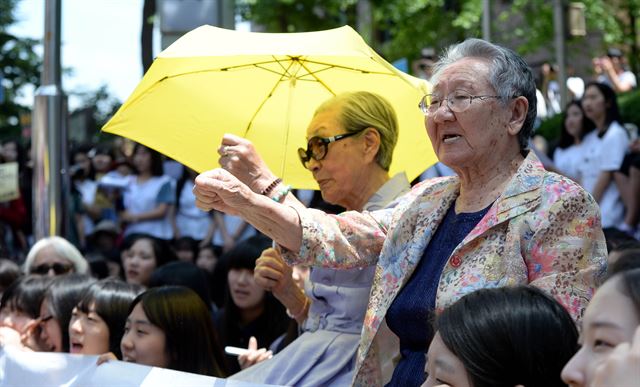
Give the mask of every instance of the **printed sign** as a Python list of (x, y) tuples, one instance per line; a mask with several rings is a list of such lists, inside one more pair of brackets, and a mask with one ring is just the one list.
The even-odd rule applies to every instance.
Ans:
[(18, 162), (11, 162), (9, 163), (4, 163), (0, 164), (0, 202), (5, 202), (13, 200), (19, 198), (18, 173)]

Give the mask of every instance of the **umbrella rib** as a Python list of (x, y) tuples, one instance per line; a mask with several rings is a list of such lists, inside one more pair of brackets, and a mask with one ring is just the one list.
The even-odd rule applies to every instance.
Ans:
[[(176, 78), (182, 76), (191, 75), (199, 73), (222, 71), (226, 71), (234, 69), (240, 69), (246, 67), (256, 67), (273, 73), (279, 75), (286, 75), (270, 69), (260, 66), (262, 65), (274, 63), (274, 62), (280, 64), (284, 71), (289, 71), (280, 63), (285, 61), (284, 60), (280, 60), (273, 56), (274, 60), (265, 61), (257, 63), (242, 64), (240, 65), (223, 67), (214, 69), (199, 70), (186, 72), (178, 74), (171, 75), (167, 75), (161, 78), (148, 87), (145, 91), (140, 93), (136, 98), (130, 101), (127, 101), (129, 105), (133, 104), (135, 102), (144, 95), (150, 90), (157, 86), (164, 81), (171, 78)], [(287, 60), (291, 60), (292, 56), (289, 56)], [(279, 81), (283, 79), (281, 78)]]
[(276, 82), (273, 87), (269, 92), (266, 98), (262, 101), (258, 107), (254, 112), (248, 124), (243, 137), (247, 138), (246, 137), (248, 133), (255, 118), (269, 98), (273, 95), (274, 90), (278, 87), (287, 74), (288, 74), (289, 70), (293, 64), (293, 60), (287, 68), (282, 70), (285, 70), (285, 74), (279, 74), (281, 75), (280, 79)]
[(315, 74), (315, 73), (310, 70), (303, 62), (299, 62), (302, 67), (307, 70), (307, 73), (312, 76), (315, 80), (328, 90), (334, 97), (336, 94), (331, 88), (318, 77)]
[[(329, 67), (330, 68), (338, 68), (346, 70), (350, 70), (358, 72), (374, 74), (387, 75), (393, 75), (393, 76), (397, 75), (392, 72), (388, 72), (374, 71), (358, 69), (359, 68), (345, 66), (322, 62), (310, 60), (306, 60), (303, 62), (307, 63), (324, 65)], [(327, 69), (322, 69), (325, 70)]]

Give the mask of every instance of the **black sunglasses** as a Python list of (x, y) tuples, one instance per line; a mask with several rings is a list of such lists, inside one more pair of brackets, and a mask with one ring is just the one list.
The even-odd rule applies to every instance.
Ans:
[(52, 264), (44, 264), (36, 266), (31, 269), (31, 273), (33, 274), (46, 275), (52, 269), (56, 275), (66, 274), (71, 271), (73, 267), (72, 265), (67, 265), (60, 263), (54, 263)]
[(316, 136), (308, 140), (307, 149), (298, 148), (298, 155), (304, 167), (308, 169), (308, 163), (312, 158), (317, 161), (319, 161), (325, 158), (328, 151), (328, 144), (346, 138), (353, 136), (363, 131), (364, 129), (357, 131), (343, 134), (325, 138)]

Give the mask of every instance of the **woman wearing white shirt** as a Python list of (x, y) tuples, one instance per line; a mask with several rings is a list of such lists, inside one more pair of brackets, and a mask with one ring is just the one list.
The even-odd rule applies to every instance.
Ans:
[(126, 224), (124, 235), (126, 236), (135, 233), (145, 233), (160, 239), (169, 240), (173, 238), (173, 230), (170, 220), (170, 215), (173, 210), (175, 199), (175, 182), (170, 177), (163, 175), (161, 155), (155, 151), (140, 144), (136, 144), (134, 149), (133, 162), (136, 173), (127, 177), (128, 183), (123, 195), (123, 201), (124, 211), (119, 213), (120, 220)]
[(590, 119), (586, 117), (579, 100), (572, 100), (567, 106), (563, 115), (563, 122), (558, 145), (553, 154), (553, 161), (558, 171), (576, 181), (580, 181), (578, 169), (584, 158), (584, 151), (582, 145), (584, 137), (596, 127)]
[(597, 130), (586, 135), (583, 142), (584, 152), (584, 161), (579, 168), (581, 176), (581, 183), (585, 189), (591, 193), (600, 206), (603, 227), (619, 227), (624, 220), (624, 206), (614, 180), (614, 172), (619, 170), (629, 145), (629, 140), (626, 130), (619, 124), (620, 116), (615, 93), (611, 87), (601, 83), (592, 82), (587, 85), (582, 102), (585, 115), (595, 123)]

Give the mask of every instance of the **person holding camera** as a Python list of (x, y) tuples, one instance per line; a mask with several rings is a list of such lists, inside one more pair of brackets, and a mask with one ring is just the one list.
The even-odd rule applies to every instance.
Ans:
[(624, 58), (621, 50), (614, 48), (610, 48), (608, 51), (606, 56), (593, 58), (594, 70), (597, 76), (597, 82), (604, 83), (611, 87), (618, 93), (629, 91), (637, 87), (637, 82), (635, 74), (624, 67)]

